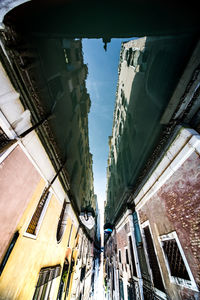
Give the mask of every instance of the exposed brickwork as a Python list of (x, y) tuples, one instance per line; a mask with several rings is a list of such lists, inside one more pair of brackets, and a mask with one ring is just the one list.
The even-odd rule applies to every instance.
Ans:
[(179, 293), (182, 300), (197, 300), (199, 299), (199, 295), (193, 291), (186, 288), (182, 288)]
[(124, 248), (128, 246), (128, 241), (127, 228), (129, 228), (129, 224), (127, 222), (126, 224), (128, 225), (124, 225), (121, 229), (121, 230), (116, 233), (117, 246), (117, 250), (121, 249), (121, 253), (122, 263), (124, 264), (126, 263), (125, 252)]
[(118, 248), (120, 248), (120, 249), (127, 246), (127, 234), (124, 228), (124, 226), (116, 235)]
[(196, 281), (200, 286), (200, 158), (197, 153), (193, 153), (190, 157), (182, 166), (168, 181), (162, 188), (160, 192), (160, 196), (165, 202), (166, 209), (166, 213), (169, 219), (174, 225), (185, 253), (187, 257), (188, 262), (196, 279)]
[(141, 223), (143, 223), (148, 220), (148, 216), (141, 210), (140, 212), (139, 210), (139, 218)]
[(200, 285), (200, 159), (198, 153), (193, 153), (175, 173), (169, 179), (151, 199), (139, 210), (140, 222), (142, 223), (148, 219), (151, 227), (157, 252), (167, 287), (171, 294), (178, 293), (180, 299), (197, 299), (192, 297), (198, 294), (186, 288), (180, 288), (180, 286), (170, 284), (168, 274), (157, 236), (166, 234), (171, 232), (176, 231), (188, 263), (197, 284)]

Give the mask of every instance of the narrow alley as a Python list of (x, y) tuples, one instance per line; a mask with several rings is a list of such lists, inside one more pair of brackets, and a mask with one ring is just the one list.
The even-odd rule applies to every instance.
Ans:
[(126, 0), (122, 3), (111, 0), (106, 1), (30, 0), (5, 0), (0, 2), (0, 222), (1, 226), (0, 241), (0, 300), (183, 300), (200, 300), (200, 86), (200, 62), (199, 17), (197, 7), (191, 3), (179, 5), (175, 3), (165, 4), (151, 0), (146, 3)]

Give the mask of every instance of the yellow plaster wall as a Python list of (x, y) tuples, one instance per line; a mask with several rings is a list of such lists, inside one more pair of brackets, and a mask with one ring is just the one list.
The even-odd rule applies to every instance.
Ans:
[[(66, 300), (70, 300), (71, 296), (72, 289), (73, 283), (73, 279), (75, 271), (77, 259), (77, 249), (74, 249), (73, 253), (74, 265), (73, 272), (71, 276), (69, 288), (69, 292), (67, 298), (66, 296)], [(64, 300), (64, 296), (63, 294), (63, 298)], [(76, 242), (75, 239), (74, 242)], [(69, 277), (69, 274), (68, 275)]]
[[(45, 185), (45, 183), (42, 178), (36, 189), (28, 206), (19, 223), (18, 228), (20, 235), (12, 251), (8, 261), (0, 278), (0, 299), (12, 300), (14, 299), (27, 300), (32, 299), (37, 281), (40, 269), (44, 267), (53, 266), (59, 264), (63, 265), (64, 260), (67, 248), (67, 243), (69, 236), (71, 225), (71, 219), (67, 218), (67, 226), (60, 244), (57, 243), (56, 236), (58, 221), (62, 208), (62, 204), (58, 201), (54, 195), (51, 198), (37, 237), (36, 240), (22, 235), (25, 233), (31, 217), (34, 212)], [(74, 227), (72, 232), (70, 246), (74, 244), (74, 240), (77, 228)]]

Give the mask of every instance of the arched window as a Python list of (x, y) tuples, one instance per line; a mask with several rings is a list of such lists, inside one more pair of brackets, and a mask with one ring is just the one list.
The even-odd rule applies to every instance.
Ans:
[(57, 239), (58, 244), (61, 240), (65, 230), (67, 222), (67, 212), (66, 205), (67, 205), (66, 201), (64, 201), (62, 209), (59, 220), (58, 225), (56, 239), (57, 237)]

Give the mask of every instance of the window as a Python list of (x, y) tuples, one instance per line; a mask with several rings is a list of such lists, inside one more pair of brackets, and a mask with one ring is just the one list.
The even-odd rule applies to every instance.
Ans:
[(170, 277), (170, 281), (180, 285), (182, 285), (198, 290), (192, 274), (191, 272), (185, 256), (177, 235), (175, 231), (166, 235), (164, 235), (160, 237), (160, 241), (163, 252), (167, 267)]
[(163, 283), (160, 270), (159, 267), (156, 253), (154, 248), (153, 241), (150, 230), (149, 226), (145, 226), (143, 229), (144, 236), (146, 249), (148, 257), (148, 259), (152, 274), (154, 286), (159, 290), (165, 292)]
[(132, 48), (129, 48), (128, 52), (127, 65), (129, 67), (131, 61), (132, 53)]
[(115, 290), (115, 270), (116, 269), (112, 268), (112, 290)]
[(69, 293), (69, 290), (71, 282), (72, 275), (75, 262), (73, 258), (71, 261), (71, 263), (69, 273), (66, 286), (66, 293), (67, 297)]
[(71, 174), (71, 182), (75, 182), (76, 177), (78, 173), (79, 167), (79, 165), (78, 160), (76, 160), (73, 165), (73, 168)]
[(130, 235), (129, 237), (129, 249), (131, 258), (131, 262), (133, 271), (133, 276), (137, 277), (137, 275), (135, 261), (133, 249), (132, 239)]
[(72, 223), (71, 225), (70, 232), (69, 236), (68, 243), (67, 247), (70, 247), (70, 242), (72, 233), (73, 225)]
[(85, 277), (86, 271), (86, 266), (82, 267), (81, 270), (80, 281), (82, 282)]
[(80, 59), (80, 50), (77, 48), (75, 48), (75, 52), (76, 60), (79, 61)]
[(61, 266), (59, 265), (57, 266), (45, 268), (42, 268), (39, 274), (39, 278), (36, 286), (35, 291), (33, 298), (33, 300), (37, 300), (50, 299), (51, 293), (53, 290), (53, 280), (59, 276), (60, 276)]
[(72, 79), (69, 79), (68, 81), (69, 91), (72, 92), (73, 90), (73, 86)]
[(133, 283), (129, 283), (131, 284), (127, 285), (127, 288), (128, 300), (137, 299), (135, 291), (135, 288)]
[(57, 75), (59, 76), (56, 76), (49, 80), (48, 83), (54, 102), (55, 100), (56, 99), (60, 98), (63, 93), (64, 92), (62, 83), (61, 78), (61, 76)]
[(59, 220), (58, 224), (57, 233), (56, 238), (57, 236), (57, 241), (60, 242), (64, 233), (66, 227), (67, 221), (66, 205), (67, 204), (66, 201), (64, 201), (62, 209)]
[(130, 264), (129, 263), (128, 250), (126, 249), (125, 248), (126, 256), (126, 264)]
[(76, 89), (75, 87), (71, 93), (71, 99), (73, 108), (74, 110), (77, 104), (77, 100)]
[(66, 63), (69, 64), (71, 63), (71, 50), (68, 48), (64, 48), (64, 54)]
[(189, 276), (184, 263), (180, 252), (175, 239), (170, 239), (172, 240), (163, 241), (163, 249), (165, 253), (168, 260), (169, 265), (171, 274), (172, 276), (179, 277), (184, 279), (189, 280)]
[(107, 274), (109, 280), (110, 278), (110, 268), (109, 263), (108, 261), (107, 270)]
[(119, 252), (119, 261), (121, 264), (121, 250), (119, 250), (118, 254)]
[(67, 258), (65, 258), (65, 259), (62, 272), (60, 283), (58, 291), (58, 294), (56, 300), (61, 300), (63, 295), (63, 291), (65, 287), (66, 280), (68, 276), (69, 270), (69, 262)]
[(74, 84), (79, 86), (80, 82), (79, 81), (79, 76), (77, 74), (74, 78), (75, 82), (76, 83)]
[(46, 189), (45, 189), (40, 199), (36, 209), (32, 217), (28, 227), (26, 231), (26, 233), (33, 235), (37, 235), (38, 232), (43, 218), (47, 208), (47, 206), (49, 202), (50, 196), (50, 192)]
[(119, 299), (121, 300), (124, 300), (124, 290), (123, 283), (122, 279), (119, 279), (119, 297), (120, 295)]

